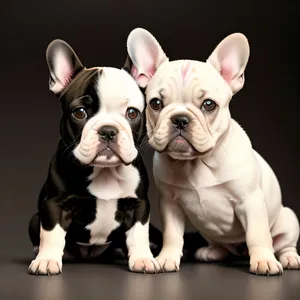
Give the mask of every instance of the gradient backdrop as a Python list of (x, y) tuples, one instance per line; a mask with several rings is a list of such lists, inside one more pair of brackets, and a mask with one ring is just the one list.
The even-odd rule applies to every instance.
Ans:
[[(245, 86), (234, 98), (231, 104), (232, 115), (244, 128), (252, 140), (254, 148), (259, 151), (274, 169), (281, 183), (284, 203), (293, 208), (300, 217), (300, 200), (299, 143), (300, 117), (297, 109), (299, 84), (299, 56), (296, 44), (299, 37), (296, 33), (297, 24), (296, 11), (291, 1), (277, 4), (273, 1), (240, 1), (233, 4), (228, 1), (186, 0), (161, 1), (156, 0), (146, 1), (129, 0), (125, 1), (90, 1), (44, 1), (38, 0), (20, 1), (2, 1), (0, 34), (1, 64), (1, 164), (0, 168), (1, 176), (0, 227), (1, 245), (0, 250), (1, 258), (12, 256), (30, 257), (31, 247), (27, 233), (28, 220), (36, 209), (37, 196), (47, 174), (49, 162), (59, 140), (59, 121), (61, 116), (60, 105), (56, 99), (48, 90), (48, 71), (45, 59), (45, 51), (48, 44), (55, 38), (65, 39), (74, 49), (87, 67), (98, 66), (122, 67), (126, 57), (125, 43), (127, 36), (132, 29), (139, 26), (147, 29), (154, 34), (171, 60), (182, 58), (205, 60), (217, 44), (228, 34), (239, 31), (248, 37), (251, 49), (251, 54), (247, 69)], [(152, 182), (150, 193), (153, 211), (152, 218), (155, 224), (159, 223), (157, 212), (156, 192)], [(148, 150), (146, 154), (150, 177), (152, 177), (151, 168), (152, 152)]]

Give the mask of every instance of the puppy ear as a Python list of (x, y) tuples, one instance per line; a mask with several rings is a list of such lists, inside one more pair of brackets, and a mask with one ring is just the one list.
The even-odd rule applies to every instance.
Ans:
[(141, 28), (137, 28), (131, 31), (127, 39), (127, 47), (128, 55), (127, 64), (130, 68), (130, 72), (133, 77), (141, 88), (145, 88), (151, 78), (162, 63), (169, 60), (159, 44), (152, 34), (146, 30)]
[(66, 88), (71, 81), (76, 75), (80, 71), (84, 68), (81, 62), (77, 56), (72, 48), (65, 42), (58, 39), (51, 42), (48, 47), (46, 51), (46, 59), (50, 73), (49, 88), (52, 92), (56, 94), (60, 94), (63, 89)]
[(125, 62), (125, 63), (123, 67), (123, 69), (131, 75), (132, 62), (128, 54)]
[(244, 73), (250, 54), (250, 50), (247, 38), (243, 34), (239, 33), (235, 33), (228, 36), (220, 42), (212, 53), (207, 60), (221, 75), (224, 79), (229, 85), (234, 95), (236, 93), (243, 87), (245, 78)]

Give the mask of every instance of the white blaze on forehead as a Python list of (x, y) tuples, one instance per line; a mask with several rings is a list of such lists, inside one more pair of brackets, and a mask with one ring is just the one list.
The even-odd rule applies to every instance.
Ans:
[(124, 107), (124, 114), (125, 112), (125, 108), (130, 107), (136, 107), (141, 113), (144, 109), (144, 98), (142, 93), (134, 80), (125, 70), (121, 70), (116, 68), (108, 67), (104, 67), (102, 72), (98, 80), (97, 84), (97, 88), (98, 96), (100, 100), (101, 110), (120, 112)]

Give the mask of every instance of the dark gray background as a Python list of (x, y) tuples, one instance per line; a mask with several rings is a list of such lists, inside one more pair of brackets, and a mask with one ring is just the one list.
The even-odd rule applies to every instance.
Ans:
[[(83, 1), (22, 1), (1, 1), (0, 19), (1, 83), (1, 150), (0, 252), (0, 268), (3, 278), (0, 282), (0, 296), (13, 295), (20, 299), (82, 299), (90, 288), (88, 300), (97, 297), (129, 299), (154, 298), (176, 299), (193, 298), (214, 299), (227, 295), (231, 299), (296, 299), (291, 296), (300, 286), (300, 272), (285, 272), (281, 278), (262, 278), (246, 274), (247, 267), (237, 268), (201, 265), (183, 265), (181, 273), (175, 274), (162, 274), (157, 277), (132, 274), (117, 266), (65, 265), (63, 276), (52, 278), (36, 278), (25, 273), (32, 255), (27, 232), (28, 220), (35, 211), (37, 195), (47, 173), (49, 161), (56, 147), (59, 136), (60, 105), (48, 90), (48, 72), (45, 60), (45, 49), (52, 39), (59, 38), (66, 40), (75, 50), (86, 66), (123, 66), (126, 56), (125, 44), (128, 33), (137, 26), (145, 27), (156, 36), (170, 59), (187, 58), (205, 60), (217, 44), (228, 34), (239, 31), (245, 34), (249, 39), (251, 54), (246, 73), (245, 87), (234, 98), (231, 105), (232, 115), (243, 127), (251, 138), (254, 148), (260, 152), (273, 168), (280, 181), (285, 205), (290, 206), (300, 217), (299, 185), (300, 181), (299, 164), (300, 160), (298, 144), (300, 127), (297, 106), (299, 99), (296, 93), (299, 89), (299, 52), (296, 44), (299, 36), (295, 1), (276, 2), (272, 1), (217, 1), (207, 0), (163, 1), (159, 0), (143, 1), (132, 0), (124, 1), (87, 0)], [(152, 219), (158, 227), (156, 191), (152, 182), (150, 192), (153, 212)], [(147, 151), (146, 156), (151, 176), (151, 151)], [(58, 293), (51, 298), (51, 293)]]

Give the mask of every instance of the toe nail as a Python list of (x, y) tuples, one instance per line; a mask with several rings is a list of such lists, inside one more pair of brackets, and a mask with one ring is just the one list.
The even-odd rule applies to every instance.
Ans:
[(146, 271), (146, 266), (144, 262), (143, 260), (143, 270), (144, 274), (148, 273)]
[(152, 262), (154, 269), (154, 273), (157, 273), (157, 269), (156, 266), (153, 261)]

